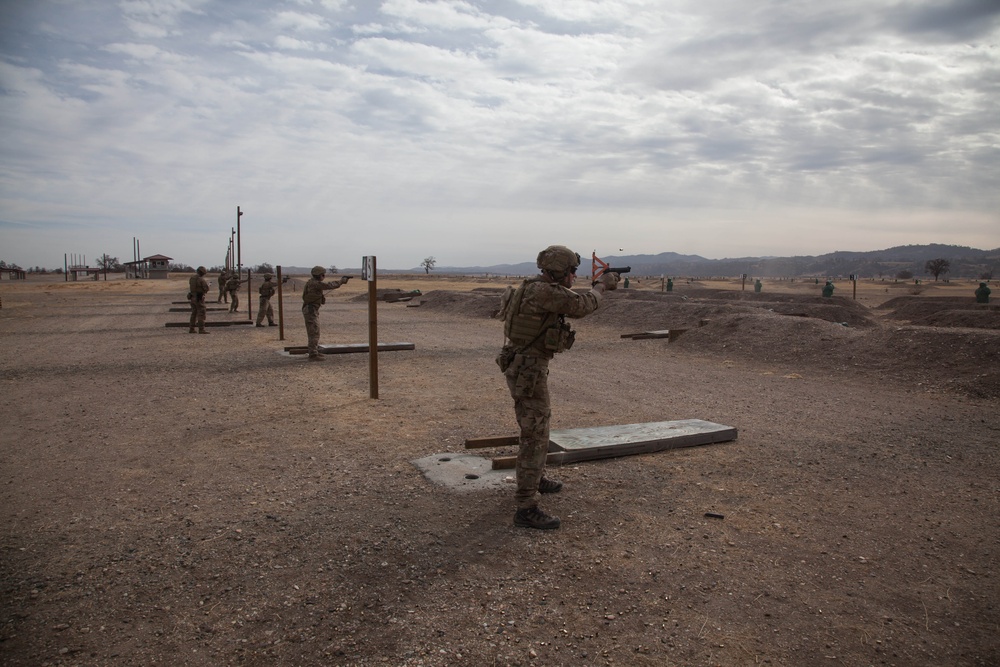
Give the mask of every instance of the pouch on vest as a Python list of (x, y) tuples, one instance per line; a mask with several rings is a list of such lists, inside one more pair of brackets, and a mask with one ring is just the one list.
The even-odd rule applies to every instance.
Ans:
[(502, 373), (506, 373), (507, 370), (513, 362), (516, 355), (516, 351), (513, 347), (508, 345), (503, 347), (495, 360), (499, 367)]

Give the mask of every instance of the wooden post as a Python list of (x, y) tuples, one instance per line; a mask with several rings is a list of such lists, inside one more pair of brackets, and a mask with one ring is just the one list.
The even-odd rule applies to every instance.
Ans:
[(377, 301), (376, 262), (376, 256), (365, 257), (365, 273), (368, 283), (369, 345), (369, 368), (370, 398), (379, 399), (378, 386)]
[(853, 299), (857, 301), (857, 274), (852, 274), (851, 277), (853, 285)]
[(252, 285), (252, 275), (251, 270), (252, 269), (248, 268), (247, 273), (247, 305), (248, 319), (252, 321), (252, 293), (251, 289)]
[(283, 313), (283, 302), (282, 298), (283, 294), (282, 283), (282, 272), (281, 267), (279, 264), (276, 268), (276, 277), (278, 284), (278, 309), (279, 331), (279, 340), (284, 340)]

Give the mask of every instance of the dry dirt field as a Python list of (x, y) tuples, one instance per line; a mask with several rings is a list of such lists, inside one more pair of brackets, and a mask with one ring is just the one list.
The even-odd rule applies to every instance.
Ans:
[[(736, 427), (740, 437), (729, 443), (569, 465), (551, 471), (566, 487), (543, 504), (564, 521), (558, 532), (514, 528), (512, 488), (463, 493), (429, 483), (410, 462), (433, 454), (464, 451), (465, 438), (515, 433), (512, 405), (493, 359), (502, 341), (500, 325), (489, 317), (506, 282), (419, 276), (381, 278), (379, 288), (422, 289), (420, 301), (378, 304), (379, 340), (413, 342), (417, 348), (379, 356), (379, 400), (369, 398), (367, 354), (332, 355), (322, 364), (281, 353), (283, 346), (305, 343), (298, 291), (285, 291), (285, 341), (276, 328), (216, 327), (205, 337), (164, 325), (184, 321), (185, 276), (167, 281), (0, 282), (0, 474), (2, 514), (0, 661), (4, 665), (353, 665), (446, 666), (881, 665), (1000, 665), (1000, 305), (975, 306), (970, 282), (942, 284), (859, 283), (857, 301), (845, 281), (828, 300), (811, 281), (766, 282), (761, 295), (732, 282), (679, 282), (670, 294), (649, 280), (609, 295), (603, 310), (579, 322), (576, 346), (552, 364), (554, 429), (698, 418)], [(354, 280), (321, 310), (323, 343), (367, 343), (366, 285)], [(675, 341), (623, 339), (620, 334), (667, 328), (690, 329)], [(245, 304), (239, 314), (209, 311), (209, 321), (246, 320)]]

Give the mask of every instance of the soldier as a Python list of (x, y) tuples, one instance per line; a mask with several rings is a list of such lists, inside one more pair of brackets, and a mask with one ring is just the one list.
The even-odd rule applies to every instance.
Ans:
[(988, 304), (991, 291), (986, 282), (981, 282), (979, 286), (975, 291), (976, 303)]
[(755, 280), (754, 287), (754, 292), (756, 293), (760, 293), (762, 289), (762, 283), (759, 278)]
[(232, 271), (229, 275), (226, 285), (226, 290), (229, 295), (231, 304), (229, 312), (233, 313), (238, 311), (239, 301), (238, 292), (242, 282), (238, 271)]
[(256, 327), (263, 327), (262, 322), (266, 314), (268, 322), (268, 326), (275, 326), (273, 309), (270, 303), (270, 298), (276, 293), (276, 287), (271, 281), (273, 275), (269, 273), (264, 275), (264, 281), (258, 290), (260, 297), (258, 313), (256, 320)]
[(503, 318), (506, 343), (496, 360), (504, 374), (515, 408), (515, 412), (520, 429), (519, 448), (516, 465), (515, 526), (554, 530), (560, 526), (559, 518), (549, 515), (539, 508), (540, 493), (554, 493), (561, 490), (562, 482), (544, 476), (548, 448), (551, 411), (547, 381), (549, 360), (557, 353), (570, 349), (576, 335), (564, 317), (581, 318), (598, 309), (604, 291), (617, 289), (619, 275), (605, 272), (594, 284), (590, 292), (581, 294), (571, 291), (581, 256), (564, 246), (554, 245), (540, 252), (536, 261), (540, 275), (527, 279), (515, 290), (511, 288), (505, 293), (498, 316)]
[(834, 290), (835, 288), (832, 281), (827, 280), (822, 290), (822, 296), (829, 298), (833, 296)]
[(308, 358), (312, 361), (325, 361), (324, 357), (318, 351), (320, 332), (318, 317), (319, 309), (325, 302), (325, 291), (336, 289), (347, 283), (350, 277), (342, 276), (338, 282), (323, 282), (326, 271), (322, 266), (315, 266), (311, 271), (312, 278), (305, 284), (302, 294), (303, 303), (302, 310), (304, 316), (308, 339)]
[(224, 268), (220, 273), (218, 279), (218, 291), (219, 291), (217, 303), (222, 303), (224, 299), (227, 304), (228, 302), (228, 297), (226, 291), (226, 284), (230, 273)]
[(203, 334), (207, 334), (205, 327), (206, 310), (205, 303), (206, 296), (210, 289), (208, 282), (204, 277), (208, 270), (203, 266), (199, 266), (195, 275), (189, 279), (189, 290), (188, 297), (191, 308), (191, 312), (189, 333), (194, 334), (196, 324), (199, 329), (198, 333)]

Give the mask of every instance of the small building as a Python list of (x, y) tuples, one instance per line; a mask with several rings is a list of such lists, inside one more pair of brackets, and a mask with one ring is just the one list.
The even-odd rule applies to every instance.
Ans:
[(169, 276), (169, 263), (173, 258), (158, 254), (138, 260), (124, 263), (127, 279), (140, 279), (144, 278), (155, 279), (167, 279)]
[(167, 279), (169, 276), (169, 263), (173, 258), (158, 254), (143, 258), (148, 264), (148, 277), (152, 279)]
[(0, 279), (3, 279), (5, 274), (8, 280), (26, 280), (26, 271), (16, 266), (6, 266), (0, 269)]

